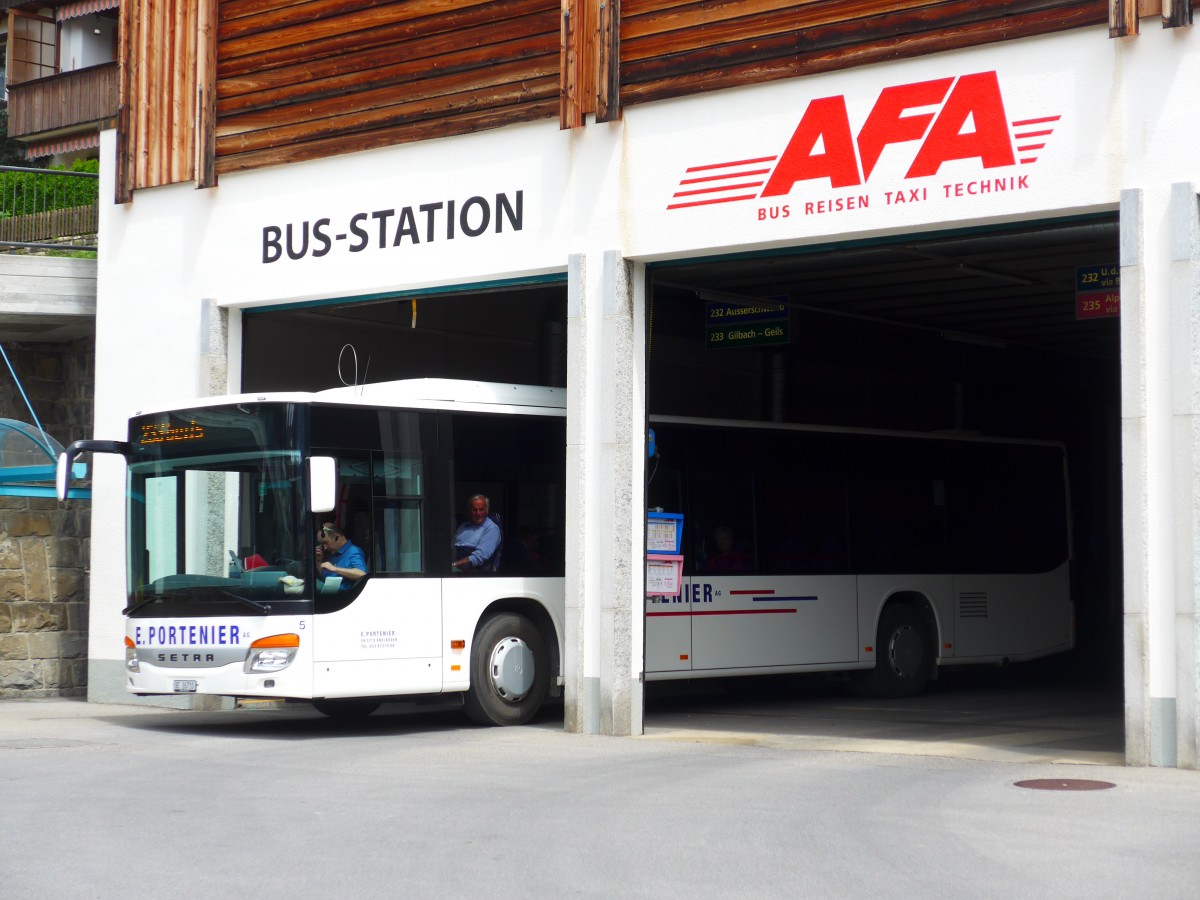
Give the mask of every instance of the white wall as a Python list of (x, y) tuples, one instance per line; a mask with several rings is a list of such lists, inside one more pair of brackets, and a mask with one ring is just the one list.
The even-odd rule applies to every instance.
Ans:
[[(106, 271), (106, 277), (134, 281), (133, 294), (146, 293), (140, 264), (153, 256), (182, 295), (153, 304), (158, 314), (206, 295), (226, 305), (260, 305), (565, 271), (567, 255), (591, 244), (620, 248), (628, 257), (646, 259), (775, 247), (830, 240), (1116, 208), (1121, 189), (1149, 182), (1177, 181), (1194, 175), (1195, 155), (1186, 152), (1200, 129), (1200, 111), (1187, 98), (1200, 70), (1195, 29), (1149, 30), (1136, 40), (1113, 41), (1099, 28), (1012, 43), (630, 108), (621, 122), (562, 132), (549, 121), (222, 177), (217, 190), (197, 191), (186, 185), (139, 191), (133, 204), (110, 211), (111, 240), (128, 242)], [(888, 145), (871, 177), (859, 187), (832, 189), (824, 182), (797, 186), (790, 196), (668, 210), (687, 167), (781, 155), (811, 100), (844, 95), (851, 130), (857, 133), (883, 88), (995, 71), (1009, 121), (1059, 116), (1048, 128), (1030, 163), (985, 170), (975, 158), (946, 163), (931, 178), (904, 178), (920, 141)], [(519, 192), (524, 195), (524, 230), (447, 239), (439, 210), (432, 241), (420, 205)], [(263, 263), (263, 228), (311, 223), (327, 218), (329, 235), (344, 234), (324, 257)], [(354, 214), (411, 207), (419, 240), (379, 249), (376, 220), (365, 219), (372, 245), (353, 254), (350, 226)], [(805, 213), (805, 204), (865, 197), (867, 209)], [(965, 192), (982, 180), (1019, 184), (1006, 192), (971, 196)], [(928, 199), (889, 206), (886, 194), (915, 189)], [(759, 220), (760, 210), (787, 204), (789, 218)]]

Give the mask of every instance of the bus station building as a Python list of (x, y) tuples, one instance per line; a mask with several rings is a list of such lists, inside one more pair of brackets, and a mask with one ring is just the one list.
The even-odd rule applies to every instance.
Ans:
[[(448, 13), (435, 4), (310, 4), (326, 11), (144, 0), (122, 4), (122, 104), (116, 128), (101, 132), (101, 203), (96, 324), (94, 439), (124, 440), (130, 415), (199, 397), (430, 375), (564, 386), (567, 390), (565, 722), (568, 731), (628, 736), (642, 732), (646, 421), (657, 396), (674, 393), (676, 410), (772, 419), (779, 396), (812, 394), (814, 415), (829, 384), (859, 385), (878, 337), (873, 332), (807, 377), (798, 353), (735, 358), (705, 345), (704, 300), (790, 304), (793, 347), (822, 299), (817, 275), (781, 290), (768, 271), (809, 254), (904, 252), (943, 273), (1045, 291), (1046, 303), (1067, 303), (1062, 340), (1090, 329), (1120, 349), (1093, 390), (1076, 382), (1093, 357), (1065, 354), (1042, 388), (1104, 409), (1111, 452), (1077, 491), (1108, 484), (1106, 513), (1075, 528), (1099, 544), (1092, 581), (1116, 599), (1091, 617), (1109, 656), (1121, 657), (1129, 764), (1200, 767), (1200, 424), (1200, 105), (1200, 43), (1187, 0), (980, 4), (892, 3), (865, 14), (839, 3), (681, 3), (461, 3)], [(123, 701), (124, 473), (119, 459), (93, 459), (88, 676), (91, 700)], [(986, 323), (960, 326), (910, 299), (906, 327), (950, 345), (983, 355), (1006, 345), (1004, 303), (992, 294)], [(1064, 284), (1021, 265), (1045, 235), (1092, 242)], [(887, 304), (856, 309), (852, 277), (824, 313), (867, 330), (883, 326)], [(1006, 247), (1005, 266), (949, 258), (940, 247), (964, 239)], [(696, 302), (695, 334), (661, 332), (682, 281)], [(900, 396), (887, 402), (926, 428), (915, 402)], [(688, 266), (714, 274), (713, 291), (686, 275)], [(678, 361), (675, 373), (653, 374), (662, 353)], [(548, 295), (553, 316), (529, 311)], [(944, 428), (957, 427), (950, 391)], [(756, 273), (731, 289), (738, 266)]]

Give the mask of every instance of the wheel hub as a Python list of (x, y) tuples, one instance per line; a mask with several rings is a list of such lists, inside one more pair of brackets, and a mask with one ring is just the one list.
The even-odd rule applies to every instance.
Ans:
[(535, 673), (535, 663), (534, 656), (527, 644), (517, 637), (509, 637), (498, 642), (492, 652), (489, 666), (491, 681), (498, 695), (506, 701), (515, 702), (521, 701), (533, 686)]
[(895, 632), (889, 650), (889, 658), (893, 671), (902, 678), (915, 678), (923, 653), (921, 637), (914, 628), (906, 625)]

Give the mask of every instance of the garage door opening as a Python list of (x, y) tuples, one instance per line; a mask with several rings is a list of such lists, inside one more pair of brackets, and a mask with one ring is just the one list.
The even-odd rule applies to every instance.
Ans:
[(244, 314), (243, 357), (243, 389), (247, 391), (315, 391), (351, 383), (377, 382), (409, 378), (448, 378), (556, 386), (566, 385), (566, 288), (562, 278), (545, 283), (447, 292), (423, 292), (368, 299), (353, 299), (298, 305), (294, 308), (248, 311)]
[[(924, 699), (973, 690), (974, 702), (997, 709), (1050, 688), (1060, 691), (1059, 713), (1083, 694), (1121, 720), (1122, 579), (1120, 468), (1120, 355), (1118, 310), (1097, 290), (1118, 272), (1118, 221), (1111, 215), (798, 250), (656, 265), (649, 270), (647, 397), (653, 414), (973, 435), (1061, 442), (1069, 459), (1073, 556), (1071, 576), (1076, 623), (1076, 649), (1009, 669), (944, 670)], [(693, 699), (680, 701), (681, 687), (647, 688), (647, 713), (682, 702), (729, 704), (710, 684), (698, 683)], [(713, 319), (721, 308), (786, 309), (766, 326)], [(776, 702), (756, 690), (746, 691), (749, 703)], [(731, 477), (738, 461), (728, 460)]]

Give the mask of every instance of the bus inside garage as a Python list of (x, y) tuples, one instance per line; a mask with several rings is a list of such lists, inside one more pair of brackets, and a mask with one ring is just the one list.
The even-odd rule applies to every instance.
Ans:
[[(650, 415), (1059, 442), (1067, 449), (1072, 550), (1070, 595), (1074, 605), (1074, 649), (1009, 666), (947, 667), (925, 689), (925, 699), (952, 696), (985, 708), (1000, 689), (1036, 685), (1039, 694), (1084, 688), (1119, 719), (1121, 675), (1121, 567), (1118, 318), (1087, 313), (1079, 283), (1084, 274), (1117, 268), (1118, 222), (1108, 216), (914, 236), (901, 240), (806, 247), (751, 255), (648, 265), (646, 296), (647, 405)], [(566, 382), (566, 284), (554, 281), (481, 290), (354, 299), (244, 315), (243, 385), (247, 391), (316, 389), (421, 376), (564, 386)], [(656, 713), (754, 708), (783, 701), (795, 710), (822, 700), (842, 703), (849, 683), (844, 673), (819, 673), (798, 679), (783, 676), (657, 680), (647, 674), (647, 726), (653, 728)], [(783, 306), (782, 334), (744, 342), (714, 340), (712, 308)], [(735, 667), (740, 677), (757, 673), (742, 658)], [(693, 548), (712, 536), (694, 535)]]
[[(915, 236), (883, 242), (797, 248), (790, 251), (652, 265), (647, 290), (647, 405), (652, 414), (1059, 442), (1067, 452), (1072, 550), (1070, 577), (1075, 619), (1074, 649), (1010, 666), (942, 666), (925, 699), (968, 692), (974, 705), (985, 707), (995, 692), (1015, 688), (1041, 703), (1051, 690), (1085, 692), (1090, 701), (1111, 714), (1113, 752), (1121, 750), (1122, 616), (1119, 318), (1111, 301), (1105, 308), (1088, 289), (1090, 278), (1114, 276), (1118, 263), (1118, 222), (1114, 215)], [(782, 697), (838, 696), (844, 678), (753, 678), (747, 685), (726, 679), (655, 685), (647, 675), (647, 723), (657, 710), (729, 709), (733, 703), (775, 704)], [(732, 484), (748, 466), (746, 459), (724, 459)], [(740, 308), (751, 312), (743, 323), (713, 317)], [(687, 532), (693, 554), (714, 536)], [(739, 553), (761, 553), (761, 540), (745, 538)], [(764, 325), (764, 309), (787, 310)], [(774, 529), (757, 510), (758, 528)], [(759, 504), (770, 505), (769, 492), (755, 496)], [(1029, 502), (1029, 518), (1038, 516), (1035, 499)]]

